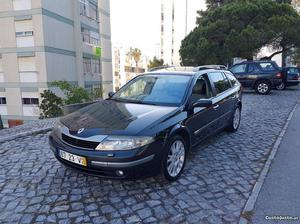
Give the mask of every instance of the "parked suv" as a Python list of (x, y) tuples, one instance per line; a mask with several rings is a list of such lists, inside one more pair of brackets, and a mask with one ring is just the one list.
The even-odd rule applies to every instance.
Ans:
[(282, 69), (283, 79), (283, 83), (275, 88), (279, 90), (284, 90), (286, 87), (291, 86), (297, 86), (300, 82), (300, 69), (296, 67), (286, 67)]
[(269, 94), (272, 88), (274, 88), (282, 84), (283, 80), (283, 75), (280, 68), (278, 66), (275, 61), (246, 61), (233, 65), (229, 70), (232, 72), (242, 85), (243, 87), (247, 87), (255, 90), (259, 94)]
[(106, 177), (121, 178), (136, 178), (162, 173), (167, 180), (174, 181), (180, 176), (184, 168), (188, 152), (194, 146), (204, 139), (216, 132), (225, 128), (231, 132), (235, 132), (239, 128), (242, 107), (241, 96), (241, 85), (230, 71), (210, 69), (197, 72), (190, 72), (166, 71), (160, 70), (137, 76), (109, 98), (91, 105), (60, 119), (49, 137), (51, 149), (58, 160), (67, 166), (82, 171)]

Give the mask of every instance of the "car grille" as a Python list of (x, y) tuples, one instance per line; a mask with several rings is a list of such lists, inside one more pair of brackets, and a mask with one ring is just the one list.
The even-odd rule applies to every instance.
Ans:
[(99, 144), (100, 143), (94, 142), (81, 140), (79, 139), (73, 138), (64, 134), (62, 134), (62, 140), (67, 143), (73, 146), (82, 148), (91, 149), (95, 149)]

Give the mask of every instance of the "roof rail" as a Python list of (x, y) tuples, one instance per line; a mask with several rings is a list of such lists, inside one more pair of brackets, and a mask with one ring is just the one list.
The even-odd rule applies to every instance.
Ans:
[(149, 70), (149, 72), (157, 71), (161, 70), (162, 71), (169, 72), (167, 71), (174, 72), (179, 71), (180, 73), (180, 71), (184, 72), (182, 71), (189, 72), (194, 72), (195, 67), (184, 66), (180, 67), (182, 66), (159, 66), (161, 67), (156, 67)]
[(159, 70), (169, 68), (174, 66), (163, 65), (165, 66), (154, 67), (150, 69), (149, 68), (149, 72), (151, 72)]
[(201, 66), (196, 67), (195, 66), (194, 71), (200, 71), (208, 69), (215, 69), (226, 70), (228, 69), (227, 66), (223, 65), (203, 65)]

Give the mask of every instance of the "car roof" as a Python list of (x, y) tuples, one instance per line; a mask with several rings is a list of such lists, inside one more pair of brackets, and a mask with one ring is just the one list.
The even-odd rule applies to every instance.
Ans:
[(157, 70), (149, 72), (146, 72), (145, 75), (180, 75), (193, 76), (197, 74), (204, 74), (208, 72), (228, 72), (228, 70), (220, 69), (206, 69), (198, 71), (195, 70), (195, 67), (191, 67), (194, 69), (190, 71), (189, 71), (186, 69), (180, 70), (178, 69), (174, 71), (169, 71), (171, 70), (165, 69)]
[(245, 61), (239, 62), (233, 65), (233, 66), (236, 65), (240, 64), (255, 63), (271, 63), (269, 62), (273, 63), (275, 61), (269, 60), (253, 60), (251, 61)]

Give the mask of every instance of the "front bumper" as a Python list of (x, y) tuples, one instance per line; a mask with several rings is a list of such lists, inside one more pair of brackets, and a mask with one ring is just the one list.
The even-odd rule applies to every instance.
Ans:
[[(107, 152), (83, 149), (81, 148), (73, 147), (63, 142), (59, 137), (52, 133), (49, 138), (49, 144), (56, 158), (64, 165), (85, 173), (102, 177), (121, 179), (135, 179), (147, 177), (155, 175), (159, 173), (161, 169), (161, 165), (163, 150), (163, 142), (156, 141), (147, 146), (133, 150), (114, 152)], [(87, 161), (87, 166), (81, 166), (63, 159), (59, 155), (59, 149), (79, 156), (85, 157)], [(124, 175), (119, 175), (121, 170)]]

